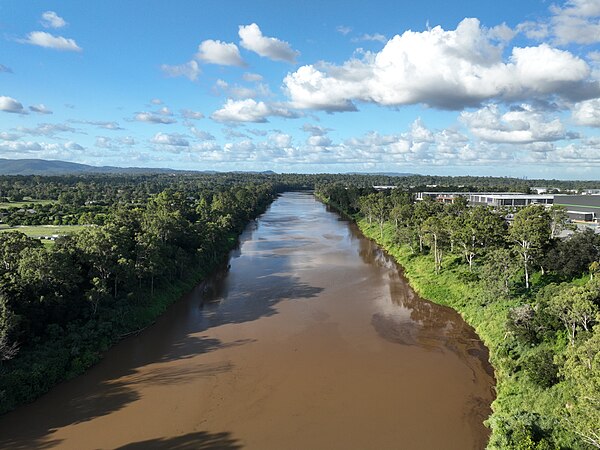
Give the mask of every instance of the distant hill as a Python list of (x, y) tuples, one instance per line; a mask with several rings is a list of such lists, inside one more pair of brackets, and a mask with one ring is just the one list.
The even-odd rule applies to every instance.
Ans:
[[(30, 159), (21, 159), (13, 160), (0, 158), (0, 175), (55, 175), (74, 174), (97, 173), (158, 173), (191, 172), (164, 168), (145, 168), (133, 167), (125, 168), (109, 166), (104, 166), (100, 167), (83, 164), (54, 160)], [(210, 170), (203, 173), (215, 173)]]

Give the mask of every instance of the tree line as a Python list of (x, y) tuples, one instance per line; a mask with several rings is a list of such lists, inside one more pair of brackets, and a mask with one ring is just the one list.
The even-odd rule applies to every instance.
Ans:
[[(393, 249), (399, 249), (411, 259), (429, 261), (433, 283), (445, 283), (450, 290), (457, 284), (469, 286), (473, 295), (457, 308), (479, 319), (479, 328), (487, 335), (498, 382), (498, 397), (494, 405), (495, 412), (489, 422), (493, 431), (490, 446), (496, 448), (538, 449), (600, 447), (600, 235), (589, 229), (578, 231), (566, 238), (558, 238), (562, 231), (572, 227), (563, 208), (533, 205), (519, 209), (496, 209), (486, 206), (468, 206), (463, 196), (450, 203), (440, 203), (429, 198), (415, 202), (411, 193), (400, 189), (378, 192), (368, 188), (358, 188), (340, 183), (329, 183), (317, 187), (317, 196), (363, 223), (376, 239)], [(489, 318), (500, 323), (490, 323)]]
[(281, 188), (269, 183), (204, 184), (196, 191), (188, 187), (184, 193), (172, 187), (148, 196), (145, 201), (116, 203), (108, 207), (103, 225), (91, 225), (71, 235), (60, 237), (52, 246), (44, 246), (40, 241), (17, 231), (0, 232), (0, 412), (4, 412), (18, 404), (34, 399), (58, 381), (79, 373), (97, 360), (100, 354), (122, 335), (146, 325), (157, 304), (162, 308), (174, 299), (174, 292), (196, 282), (223, 259), (246, 224), (265, 210)]

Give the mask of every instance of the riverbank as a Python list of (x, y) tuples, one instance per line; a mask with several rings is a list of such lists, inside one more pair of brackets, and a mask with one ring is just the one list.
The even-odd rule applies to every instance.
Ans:
[[(485, 288), (461, 261), (461, 256), (448, 254), (444, 258), (443, 270), (436, 274), (433, 256), (413, 253), (410, 247), (396, 244), (394, 224), (385, 223), (382, 234), (378, 224), (370, 223), (366, 218), (348, 216), (346, 212), (342, 211), (345, 216), (356, 222), (363, 234), (386, 250), (402, 266), (403, 271), (411, 286), (421, 297), (456, 310), (475, 331), (489, 351), (489, 360), (494, 369), (496, 381), (496, 398), (492, 404), (492, 413), (485, 423), (492, 430), (487, 448), (496, 450), (508, 448), (529, 449), (553, 449), (551, 442), (540, 436), (552, 436), (552, 441), (561, 449), (587, 448), (574, 441), (574, 435), (565, 433), (564, 406), (567, 402), (565, 386), (558, 383), (545, 389), (535, 384), (518, 368), (529, 356), (526, 350), (515, 349), (508, 338), (507, 317), (510, 309), (523, 303), (521, 298), (496, 299), (492, 301), (485, 301), (486, 295)], [(317, 196), (323, 202), (338, 210), (336, 205), (324, 198)]]
[(234, 251), (227, 267), (167, 310), (152, 327), (112, 348), (102, 361), (83, 375), (61, 385), (37, 401), (0, 418), (0, 448), (152, 448), (157, 447), (273, 449), (301, 448), (386, 449), (482, 450), (490, 434), (482, 422), (489, 413), (493, 382), (488, 365), (482, 363), (486, 350), (474, 332), (454, 310), (418, 299), (389, 256), (351, 224), (306, 193), (285, 193), (242, 234), (239, 250)]
[(174, 303), (200, 283), (209, 275), (220, 267), (229, 253), (237, 244), (238, 234), (231, 234), (227, 240), (228, 246), (223, 249), (218, 262), (208, 266), (199, 266), (189, 272), (183, 279), (175, 280), (155, 290), (154, 295), (147, 294), (144, 301), (133, 303), (122, 303), (112, 310), (100, 310), (97, 316), (84, 323), (73, 323), (66, 329), (57, 329), (50, 330), (45, 340), (27, 348), (21, 349), (17, 358), (5, 363), (0, 374), (0, 415), (12, 410), (20, 405), (32, 402), (58, 384), (82, 374), (102, 359), (104, 354), (115, 344), (125, 338), (137, 334), (150, 325)]
[[(94, 263), (86, 265), (73, 256), (71, 268), (81, 287), (73, 289), (75, 299), (72, 308), (80, 312), (72, 320), (60, 322), (54, 318), (46, 319), (50, 323), (44, 326), (18, 350), (16, 357), (7, 361), (0, 361), (0, 415), (21, 405), (33, 401), (61, 382), (76, 377), (101, 360), (109, 348), (126, 337), (137, 334), (150, 325), (172, 304), (189, 292), (211, 273), (222, 265), (248, 223), (264, 212), (276, 197), (270, 187), (250, 204), (247, 210), (240, 210), (238, 217), (230, 213), (223, 225), (213, 226), (211, 243), (204, 248), (195, 248), (202, 238), (198, 226), (181, 217), (182, 212), (178, 210), (172, 215), (179, 217), (178, 240), (173, 239), (173, 246), (164, 239), (152, 255), (151, 277), (144, 278), (147, 272), (138, 272), (139, 263), (150, 254), (132, 254), (128, 260), (123, 255), (130, 249), (139, 250), (144, 246), (136, 238), (145, 231), (136, 232), (124, 227), (107, 225), (93, 231), (104, 234), (87, 247), (103, 245), (117, 233), (127, 229), (129, 234), (122, 233), (121, 249), (115, 244), (100, 251), (91, 261), (103, 258), (100, 263), (106, 263), (104, 285), (99, 277), (90, 280), (90, 289), (85, 278), (94, 274)], [(56, 252), (68, 250), (79, 256), (86, 250), (76, 246), (80, 238), (89, 238), (83, 230), (56, 248), (41, 249), (42, 257), (48, 264)], [(58, 295), (55, 303), (34, 294), (32, 304), (45, 306), (67, 301)], [(37, 325), (36, 317), (17, 316), (15, 324)], [(122, 258), (111, 266), (105, 259), (119, 254)], [(128, 272), (119, 272), (120, 264), (128, 265)], [(158, 261), (170, 253), (169, 261)], [(157, 265), (168, 266), (168, 270), (163, 270)], [(121, 288), (117, 296), (118, 280)], [(109, 278), (114, 283), (107, 287)], [(188, 239), (183, 247), (178, 245)]]

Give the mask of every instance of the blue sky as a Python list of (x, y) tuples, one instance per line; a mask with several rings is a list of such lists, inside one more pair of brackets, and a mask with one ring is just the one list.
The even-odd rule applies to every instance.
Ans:
[(600, 179), (600, 0), (577, 0), (553, 3), (542, 1), (379, 1), (278, 2), (274, 1), (43, 1), (1, 0), (0, 5), (0, 158), (31, 158), (58, 159), (91, 164), (207, 170), (273, 170), (283, 172), (404, 172), (447, 175), (492, 175), (584, 179)]

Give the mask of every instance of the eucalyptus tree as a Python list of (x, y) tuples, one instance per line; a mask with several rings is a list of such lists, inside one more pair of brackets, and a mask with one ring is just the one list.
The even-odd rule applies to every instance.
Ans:
[(515, 276), (518, 270), (518, 263), (509, 249), (498, 247), (487, 252), (484, 258), (484, 263), (479, 271), (479, 276), (486, 287), (486, 294), (491, 300), (499, 297), (509, 297), (511, 290), (511, 281)]
[(360, 211), (363, 216), (367, 218), (370, 224), (372, 223), (374, 214), (373, 207), (374, 207), (375, 199), (376, 194), (373, 193), (365, 196), (360, 196), (358, 200), (358, 206)]
[(476, 257), (482, 255), (490, 249), (503, 244), (506, 231), (506, 222), (502, 216), (497, 212), (486, 206), (475, 206), (467, 210), (464, 214), (460, 216), (456, 224), (455, 230), (455, 238), (465, 259), (469, 266), (469, 270), (472, 271), (473, 262)]
[(449, 232), (443, 217), (437, 216), (430, 216), (423, 224), (423, 231), (424, 229), (426, 239), (428, 240), (433, 251), (435, 272), (439, 273), (442, 267), (442, 264), (444, 252), (449, 242)]
[(590, 331), (596, 320), (596, 318), (600, 311), (596, 302), (599, 298), (599, 291), (593, 282), (589, 282), (587, 286), (573, 286), (563, 289), (551, 298), (549, 306), (549, 311), (562, 322), (567, 332), (571, 345), (575, 345), (575, 338), (579, 330)]
[(577, 345), (571, 346), (567, 349), (565, 363), (559, 371), (570, 387), (571, 398), (562, 412), (566, 426), (576, 434), (583, 442), (600, 449), (600, 325), (596, 325), (590, 337)]
[(528, 290), (530, 286), (530, 269), (533, 261), (541, 257), (543, 250), (550, 240), (551, 234), (551, 219), (545, 207), (540, 205), (530, 205), (518, 211), (514, 216), (513, 222), (509, 229), (509, 238), (512, 242), (515, 250), (518, 254), (522, 262), (525, 275), (525, 285)]
[(376, 221), (379, 226), (380, 232), (380, 237), (383, 241), (383, 231), (385, 223), (389, 217), (390, 205), (387, 198), (383, 192), (380, 192), (375, 194), (371, 194), (367, 197), (371, 205), (371, 210), (372, 214)]
[(409, 226), (413, 215), (414, 207), (415, 206), (411, 203), (407, 204), (397, 204), (393, 206), (390, 210), (389, 215), (390, 220), (394, 221), (394, 227), (397, 232), (401, 226), (404, 227)]
[(419, 250), (422, 254), (426, 235), (431, 227), (424, 225), (429, 218), (434, 218), (441, 214), (443, 210), (443, 205), (426, 196), (424, 199), (416, 203), (414, 207), (412, 224), (418, 237), (419, 243)]

